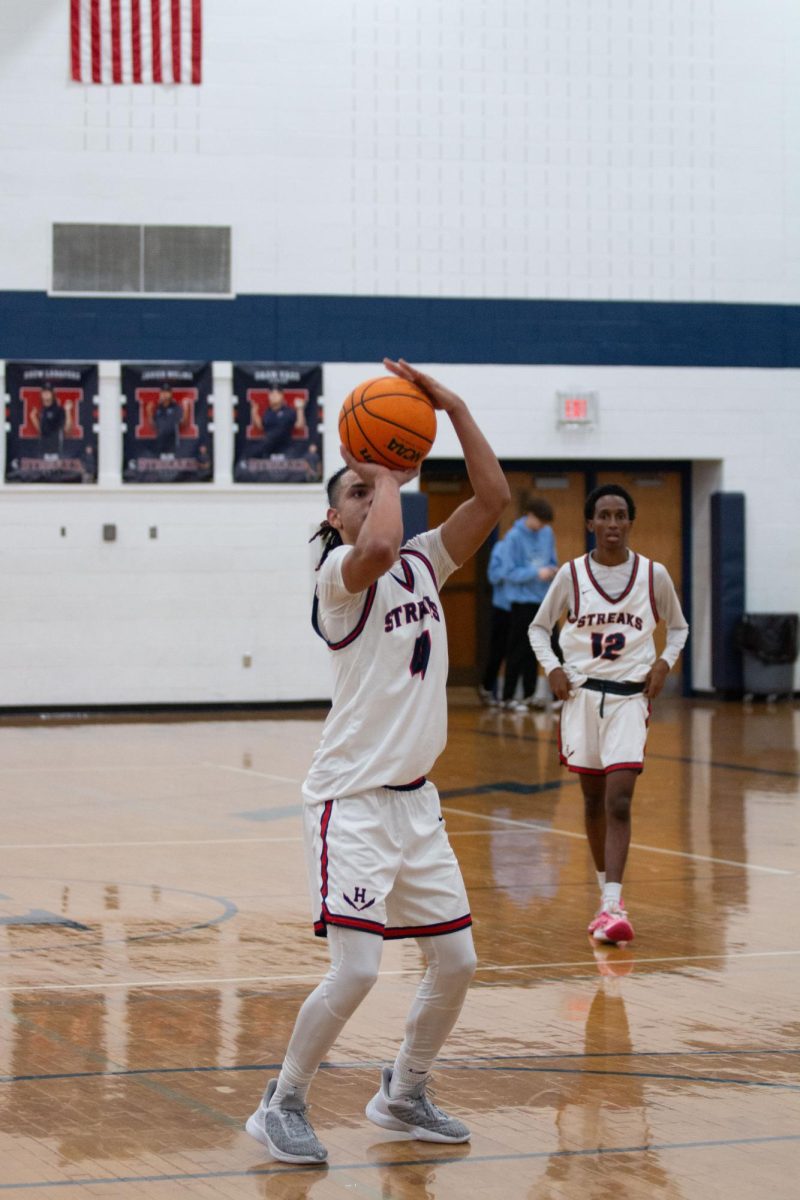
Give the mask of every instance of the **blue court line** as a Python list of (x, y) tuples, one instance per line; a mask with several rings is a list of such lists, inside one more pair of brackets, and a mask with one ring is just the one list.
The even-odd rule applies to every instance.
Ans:
[[(577, 784), (577, 779), (571, 777), (567, 779), (535, 784), (529, 784), (513, 781), (480, 785), (467, 790), (458, 789), (439, 791), (439, 796), (443, 799), (456, 798), (460, 796), (490, 794), (499, 791), (528, 795), (560, 789), (563, 785)], [(302, 804), (275, 809), (262, 809), (232, 814), (233, 816), (253, 821), (271, 821), (299, 815), (304, 811)]]
[(280, 1166), (254, 1167), (236, 1170), (150, 1175), (91, 1177), (52, 1181), (28, 1181), (21, 1183), (0, 1183), (0, 1190), (64, 1188), (97, 1185), (106, 1186), (130, 1183), (176, 1182), (286, 1175), (303, 1176), (310, 1174), (322, 1177), (335, 1172), (433, 1166), (439, 1168), (490, 1163), (617, 1156), (622, 1155), (726, 1147), (769, 1145), (800, 1141), (800, 1134), (658, 1143), (611, 1147), (596, 1147), (577, 1150), (559, 1150), (498, 1154), (468, 1154), (450, 1158), (440, 1157), (376, 1160), (336, 1164), (325, 1163), (318, 1167)]
[(647, 752), (645, 762), (652, 760), (665, 761), (710, 767), (716, 769), (736, 771), (747, 773), (761, 774), (793, 779), (800, 779), (800, 772), (788, 771), (701, 759), (688, 756), (678, 756), (654, 754)]
[[(179, 894), (212, 901), (219, 904), (223, 910), (221, 914), (208, 920), (183, 927), (175, 927), (155, 932), (104, 941), (101, 937), (81, 940), (70, 940), (68, 944), (60, 943), (43, 946), (14, 947), (11, 951), (0, 951), (0, 957), (9, 957), (20, 954), (40, 954), (68, 948), (69, 950), (86, 949), (119, 944), (128, 944), (156, 940), (167, 937), (181, 937), (188, 933), (215, 927), (233, 918), (239, 911), (235, 903), (227, 898), (185, 889), (165, 886), (157, 883), (139, 883), (127, 881), (114, 881), (112, 885), (149, 890), (157, 889), (161, 894)], [(85, 880), (65, 879), (63, 883), (90, 883), (98, 885), (106, 885), (113, 882), (107, 880)], [(16, 876), (6, 876), (5, 881), (20, 879), (35, 883), (46, 877)]]
[(23, 926), (38, 927), (53, 927), (66, 928), (81, 932), (91, 933), (91, 927), (60, 916), (44, 909), (29, 909), (27, 914), (4, 916), (0, 918), (0, 926), (15, 927)]
[[(689, 756), (678, 756), (653, 753), (647, 751), (645, 765), (650, 761), (655, 760), (672, 762), (711, 767), (717, 769), (738, 771), (746, 773), (762, 774), (794, 779), (800, 779), (800, 772), (779, 770), (696, 758)], [(538, 742), (545, 742), (555, 745), (559, 744), (557, 738), (551, 737), (542, 737), (530, 734), (515, 735), (515, 740)], [(480, 736), (495, 738), (503, 738), (507, 736), (507, 732), (481, 729), (471, 731)]]
[(448, 799), (468, 796), (487, 795), (499, 792), (505, 792), (522, 795), (529, 795), (551, 791), (558, 790), (564, 786), (577, 785), (577, 779), (571, 777), (563, 780), (550, 781), (543, 783), (529, 784), (516, 781), (500, 781), (479, 785), (469, 788), (459, 788), (439, 791), (440, 799)]

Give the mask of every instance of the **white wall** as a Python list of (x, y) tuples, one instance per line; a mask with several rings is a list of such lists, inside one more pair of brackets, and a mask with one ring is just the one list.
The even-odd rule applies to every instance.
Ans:
[[(218, 452), (215, 484), (160, 487), (121, 484), (103, 464), (119, 460), (120, 412), (118, 364), (103, 363), (101, 374), (100, 486), (0, 485), (0, 706), (66, 704), (284, 701), (323, 698), (329, 694), (329, 670), (323, 645), (311, 630), (309, 618), (316, 550), (307, 543), (327, 507), (322, 485), (248, 486), (230, 484), (230, 460)], [(442, 366), (429, 366), (466, 397), (501, 458), (566, 459), (679, 459), (693, 464), (693, 671), (695, 687), (710, 688), (710, 594), (709, 495), (717, 489), (744, 491), (747, 497), (747, 605), (751, 611), (797, 611), (800, 594), (800, 544), (794, 524), (800, 497), (797, 463), (800, 458), (799, 372)], [(338, 400), (362, 379), (376, 372), (375, 363), (325, 365), (326, 475), (336, 468)], [(600, 420), (593, 433), (565, 432), (555, 425), (555, 393), (573, 388), (598, 392)], [(217, 430), (225, 429), (230, 412), (230, 364), (216, 364), (215, 403)], [(433, 457), (455, 457), (459, 446), (446, 419), (441, 418)], [(117, 542), (102, 542), (102, 525), (117, 525)], [(245, 654), (253, 655), (252, 668), (241, 666)]]
[[(86, 489), (57, 498), (52, 495), (2, 497), (0, 527), (3, 567), (0, 634), (0, 705), (82, 705), (126, 703), (198, 703), (240, 701), (281, 701), (325, 696), (329, 693), (327, 657), (309, 622), (314, 569), (306, 542), (319, 519), (320, 499), (282, 489), (260, 503), (230, 494), (179, 496), (157, 489), (144, 496), (130, 492), (91, 496)], [(117, 542), (104, 543), (101, 527), (108, 522), (117, 526)], [(149, 538), (150, 527), (158, 528), (157, 541)], [(246, 654), (253, 660), (249, 670), (242, 665)]]
[[(205, 0), (203, 87), (90, 87), (69, 83), (67, 0), (2, 0), (0, 12), (0, 291), (49, 288), (52, 222), (219, 223), (233, 226), (235, 291), (245, 293), (726, 301), (795, 304), (800, 300), (800, 71), (800, 5), (791, 0), (310, 0), (275, 5), (259, 0)], [(325, 507), (321, 487), (247, 489), (229, 484), (230, 369), (216, 364), (217, 470), (214, 487), (159, 489), (119, 484), (119, 402), (116, 364), (102, 364), (100, 485), (87, 489), (0, 486), (0, 705), (303, 699), (328, 694), (324, 649), (307, 627), (312, 577), (307, 537)], [(679, 458), (694, 465), (694, 675), (696, 687), (710, 686), (708, 496), (714, 489), (743, 490), (747, 495), (748, 608), (794, 611), (800, 595), (798, 372), (447, 366), (441, 373), (470, 399), (499, 454), (510, 458)], [(602, 423), (592, 438), (555, 430), (554, 392), (571, 386), (599, 392)], [(332, 469), (337, 401), (376, 364), (340, 363), (325, 365), (328, 469)], [(434, 454), (450, 457), (457, 448), (443, 427)], [(104, 523), (118, 524), (116, 543), (100, 541)], [(140, 312), (130, 299), (132, 329)]]
[(202, 87), (81, 86), (68, 82), (68, 3), (64, 0), (4, 0), (0, 7), (0, 259), (5, 289), (46, 289), (50, 282), (50, 228), (53, 221), (223, 223), (234, 227), (235, 290), (245, 292), (797, 302), (800, 295), (800, 125), (800, 74), (797, 70), (800, 6), (793, 0), (300, 0), (285, 5), (253, 0), (204, 0), (204, 76)]
[[(97, 486), (0, 485), (0, 706), (279, 701), (326, 697), (329, 693), (329, 667), (324, 646), (310, 628), (310, 610), (318, 552), (307, 544), (325, 511), (322, 485), (231, 486), (231, 392), (229, 363), (217, 366), (216, 379), (217, 454), (214, 485), (121, 485), (121, 407), (118, 363), (100, 364), (100, 481)], [(103, 541), (103, 525), (116, 525), (116, 541)]]

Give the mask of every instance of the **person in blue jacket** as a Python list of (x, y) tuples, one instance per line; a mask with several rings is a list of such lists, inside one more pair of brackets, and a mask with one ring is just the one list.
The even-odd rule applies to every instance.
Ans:
[(499, 539), (493, 544), (486, 573), (492, 586), (492, 603), (490, 623), (489, 646), (487, 661), (479, 693), (480, 700), (487, 705), (500, 703), (497, 691), (499, 669), (505, 658), (508, 641), (511, 613), (511, 601), (507, 594), (507, 585), (504, 577), (505, 567), (505, 539)]
[(535, 616), (558, 566), (554, 536), (551, 526), (554, 514), (551, 505), (542, 498), (534, 497), (527, 504), (524, 514), (514, 524), (504, 539), (502, 564), (506, 596), (512, 602), (507, 646), (503, 701), (506, 708), (514, 705), (518, 681), (522, 677), (523, 699), (518, 703), (522, 708), (532, 705), (536, 688), (537, 662), (530, 645), (527, 630)]

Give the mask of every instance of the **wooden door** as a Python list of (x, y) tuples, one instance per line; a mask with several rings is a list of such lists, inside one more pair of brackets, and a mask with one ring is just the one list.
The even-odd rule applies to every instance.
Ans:
[[(682, 507), (681, 474), (677, 471), (599, 471), (597, 484), (618, 482), (630, 492), (638, 510), (631, 537), (631, 546), (666, 566), (682, 598)], [(486, 578), (489, 548), (485, 545), (478, 554), (450, 577), (441, 594), (447, 623), (450, 660), (449, 682), (454, 685), (475, 685), (485, 659), (492, 591)], [(533, 495), (547, 499), (554, 511), (553, 527), (559, 564), (578, 556), (586, 551), (585, 498), (588, 490), (586, 469), (559, 471), (545, 469), (507, 470), (506, 475), (513, 498), (499, 521), (499, 536), (504, 536)], [(421, 490), (428, 496), (428, 528), (441, 524), (457, 506), (473, 494), (463, 468), (456, 469), (429, 464), (422, 473)], [(681, 659), (668, 680), (671, 691), (678, 686), (681, 670)], [(665, 633), (662, 625), (656, 633), (657, 652), (664, 648)]]
[[(486, 577), (489, 549), (486, 544), (477, 554), (448, 580), (442, 592), (442, 599), (448, 631), (451, 685), (472, 685), (476, 683), (486, 656), (491, 603), (491, 590)], [(513, 496), (499, 523), (499, 534), (503, 537), (522, 512), (527, 501), (535, 495), (547, 499), (554, 511), (553, 526), (559, 563), (585, 552), (585, 525), (583, 511), (586, 489), (584, 471), (534, 471), (530, 470), (505, 472)], [(427, 465), (421, 480), (421, 490), (428, 496), (428, 524), (431, 529), (445, 520), (457, 506), (473, 494), (466, 477)]]
[(545, 471), (534, 470), (505, 472), (512, 494), (512, 500), (500, 522), (500, 535), (504, 536), (516, 519), (523, 514), (526, 503), (535, 496), (547, 500), (554, 512), (553, 528), (559, 564), (586, 552), (584, 509), (586, 490), (584, 471)]

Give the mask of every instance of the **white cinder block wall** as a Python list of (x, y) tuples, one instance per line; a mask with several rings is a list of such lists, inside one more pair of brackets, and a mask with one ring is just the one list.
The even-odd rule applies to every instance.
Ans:
[[(248, 487), (230, 485), (230, 460), (218, 456), (216, 484), (153, 488), (108, 481), (97, 487), (4, 486), (0, 491), (1, 705), (212, 702), (301, 700), (328, 696), (329, 678), (324, 646), (310, 629), (309, 616), (316, 549), (307, 544), (327, 505), (321, 485)], [(428, 364), (467, 398), (501, 457), (623, 459), (679, 459), (693, 462), (693, 675), (696, 688), (710, 688), (709, 494), (716, 489), (743, 491), (747, 495), (748, 607), (753, 611), (797, 611), (800, 546), (795, 527), (800, 441), (797, 400), (800, 372), (554, 367), (474, 367)], [(335, 416), (338, 399), (377, 368), (374, 363), (326, 365), (326, 474), (337, 468)], [(598, 391), (601, 422), (593, 434), (562, 432), (555, 423), (554, 393), (576, 387)], [(101, 461), (111, 459), (121, 440), (118, 364), (104, 364), (101, 383)], [(230, 371), (217, 364), (216, 423), (224, 426), (230, 407)], [(457, 454), (457, 441), (443, 418), (433, 456), (448, 458)], [(102, 542), (103, 524), (117, 525), (117, 541)]]
[(800, 270), (798, 131), (800, 8), (790, 0), (470, 0), (299, 0), (287, 5), (258, 0), (205, 0), (202, 87), (90, 87), (68, 83), (68, 4), (55, 0), (4, 0), (0, 7), (0, 84), (3, 211), (15, 217), (0, 224), (2, 288), (46, 289), (50, 282), (50, 226), (54, 220), (230, 224), (234, 226), (237, 292), (725, 301), (797, 303)]
[[(437, 2), (305, 0), (286, 6), (255, 0), (206, 0), (202, 88), (79, 87), (68, 82), (68, 5), (60, 0), (4, 0), (0, 10), (0, 283), (0, 292), (48, 290), (53, 221), (231, 224), (236, 292), (797, 304), (800, 293), (800, 148), (799, 5), (774, 0), (444, 0)], [(0, 486), (0, 706), (23, 705), (305, 699), (329, 692), (324, 650), (307, 625), (313, 575), (307, 538), (325, 508), (319, 487), (234, 488), (229, 481), (230, 365), (215, 364), (217, 467), (214, 487), (158, 489), (119, 484), (119, 400), (116, 363), (101, 364), (101, 481), (91, 489)], [(708, 495), (718, 487), (747, 493), (748, 608), (795, 611), (800, 603), (800, 541), (796, 533), (800, 420), (797, 370), (448, 365), (436, 369), (469, 398), (501, 456), (689, 459), (693, 468), (694, 683), (710, 687)], [(601, 425), (590, 439), (556, 430), (553, 393), (570, 386), (599, 392)], [(376, 363), (325, 363), (327, 470), (333, 469), (337, 402)], [(131, 298), (131, 349), (135, 359), (141, 301)], [(434, 454), (450, 457), (456, 447), (444, 426)], [(16, 357), (13, 342), (0, 329), (0, 353)], [(117, 525), (116, 543), (101, 542), (103, 524)]]

